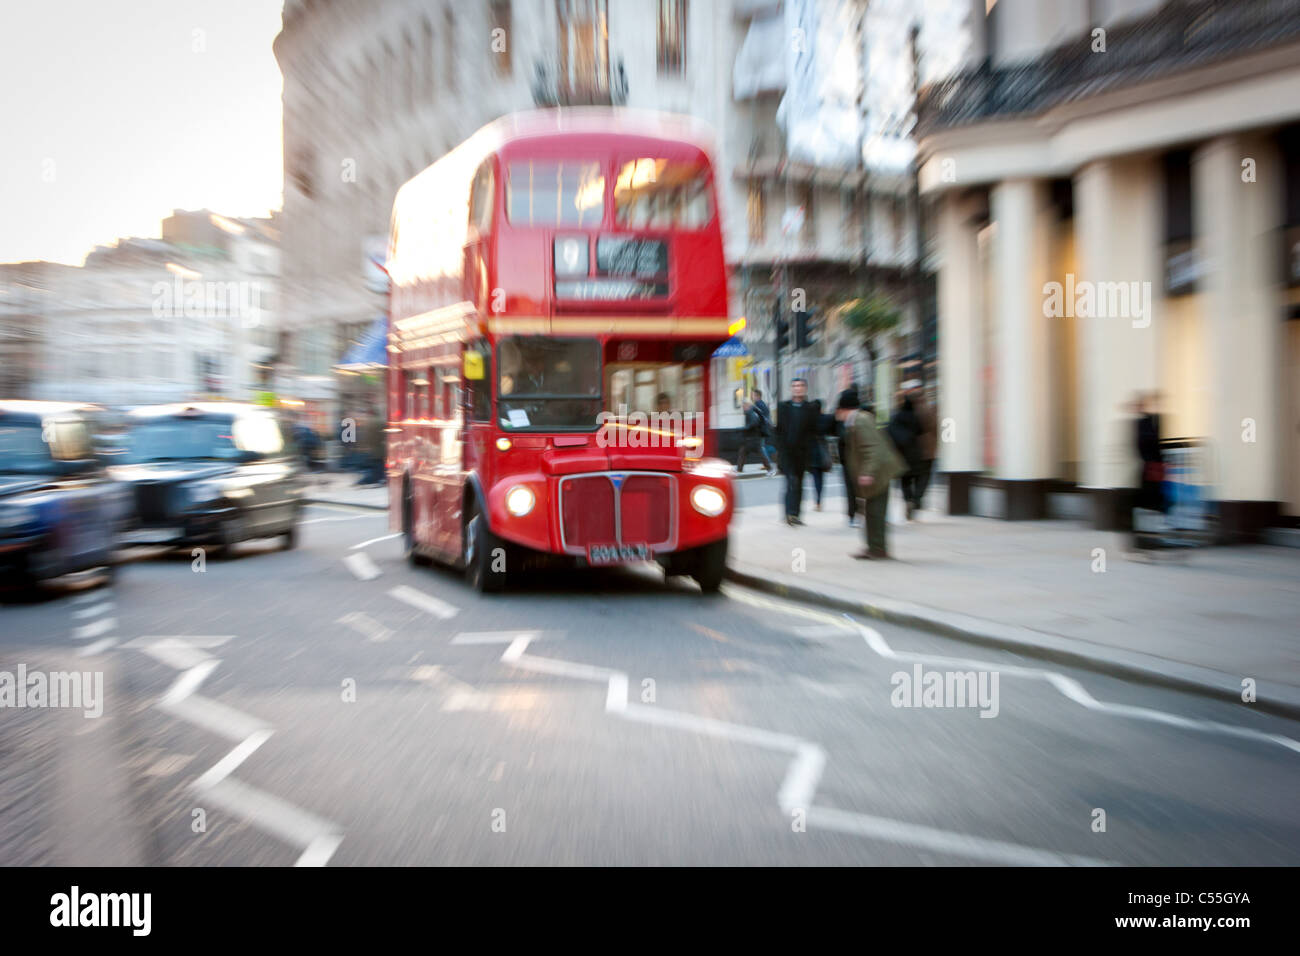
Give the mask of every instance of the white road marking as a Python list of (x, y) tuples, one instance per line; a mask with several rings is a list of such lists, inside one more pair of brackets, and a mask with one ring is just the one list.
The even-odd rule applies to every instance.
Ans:
[(176, 703), (160, 702), (158, 707), (166, 712), (224, 738), (238, 743), (255, 733), (268, 728), (264, 722), (215, 700), (195, 694)]
[(363, 581), (372, 580), (380, 576), (382, 572), (366, 552), (358, 552), (350, 555), (343, 559), (345, 564), (356, 578)]
[(818, 744), (785, 734), (653, 706), (631, 703), (627, 700), (628, 678), (627, 673), (575, 662), (533, 656), (526, 653), (534, 632), (515, 632), (500, 660), (520, 668), (607, 683), (606, 712), (624, 719), (689, 731), (790, 753), (793, 757), (777, 795), (777, 804), (786, 814), (803, 808), (809, 824), (906, 846), (919, 847), (991, 862), (1004, 862), (1019, 865), (1109, 865), (1106, 861), (1002, 842), (880, 817), (815, 806), (814, 799), (828, 756)]
[(342, 842), (343, 836), (333, 833), (328, 833), (314, 839), (295, 863), (294, 867), (324, 867)]
[(92, 590), (76, 594), (71, 597), (72, 602), (79, 605), (85, 605), (97, 601), (103, 600), (104, 596), (102, 591), (98, 590)]
[(514, 631), (498, 631), (464, 632), (459, 633), (452, 638), (451, 643), (463, 645), (502, 643), (511, 643), (521, 638), (526, 638), (530, 641), (541, 639), (541, 631), (527, 631), (523, 632), (516, 630)]
[(1193, 719), (1155, 709), (1098, 701), (1077, 681), (1063, 674), (1040, 667), (998, 664), (979, 660), (894, 650), (879, 631), (858, 622), (846, 614), (836, 614), (798, 606), (749, 593), (743, 589), (728, 588), (728, 596), (757, 607), (780, 610), (790, 614), (829, 622), (836, 621), (857, 631), (869, 649), (884, 659), (920, 663), (953, 670), (997, 671), (1001, 675), (1043, 680), (1072, 702), (1094, 711), (1178, 727), (1182, 729), (1233, 736), (1277, 745), (1300, 754), (1300, 741), (1286, 736), (1218, 722)]
[(350, 550), (360, 550), (370, 545), (394, 538), (402, 536), (403, 533), (399, 531), (373, 538), (355, 545), (351, 546)]
[(298, 523), (301, 525), (306, 525), (315, 523), (348, 521), (369, 518), (387, 517), (386, 512), (375, 511), (361, 514), (353, 514), (340, 517), (322, 517), (302, 520)]
[(199, 789), (206, 789), (222, 781), (228, 776), (267, 740), (272, 736), (272, 731), (264, 729), (253, 732), (196, 780), (194, 786)]
[(786, 777), (778, 794), (778, 804), (787, 815), (796, 809), (806, 809), (812, 806), (815, 795), (826, 761), (826, 753), (821, 747), (813, 744), (805, 744), (800, 746), (795, 758), (788, 769)]
[(101, 635), (113, 630), (117, 623), (115, 618), (106, 617), (75, 628), (73, 633), (75, 638), (79, 640), (87, 640)]
[(84, 619), (98, 616), (114, 609), (116, 604), (111, 600), (105, 600), (98, 604), (90, 605), (72, 610), (72, 616), (76, 619)]
[(232, 778), (227, 778), (206, 789), (203, 796), (220, 808), (236, 814), (288, 843), (305, 848), (299, 859), (300, 865), (323, 866), (343, 839), (337, 827), (325, 820), (284, 801), (279, 798)]
[[(166, 647), (215, 648), (233, 639), (233, 635), (199, 635), (193, 636), (171, 635), (152, 635), (135, 638), (123, 645), (123, 647), (145, 649), (152, 647)], [(202, 655), (202, 659), (206, 659), (207, 655)]]
[(362, 612), (352, 612), (339, 618), (336, 622), (344, 624), (365, 636), (372, 642), (384, 642), (390, 639), (393, 632), (383, 625)]
[(117, 645), (118, 641), (114, 638), (105, 638), (83, 647), (78, 654), (83, 657), (96, 655)]
[(216, 646), (229, 640), (230, 636), (199, 636), (190, 638), (178, 635), (156, 638), (138, 638), (128, 643), (183, 672), (156, 705), (161, 709), (222, 737), (235, 740), (238, 744), (191, 784), (191, 788), (203, 794), (206, 800), (303, 849), (296, 866), (324, 866), (344, 839), (339, 827), (289, 803), (231, 778), (231, 774), (272, 735), (272, 729), (260, 720), (195, 692), (221, 661), (202, 652), (198, 646)]
[(982, 838), (954, 831), (949, 831), (887, 818), (823, 807), (811, 807), (807, 815), (807, 823), (812, 826), (848, 833), (899, 845), (924, 848), (940, 853), (1017, 866), (1111, 866), (1109, 862), (1088, 857), (1060, 853), (1038, 848)]
[(434, 616), (445, 620), (456, 616), (460, 612), (458, 608), (433, 596), (409, 586), (403, 585), (388, 590), (389, 595), (395, 598)]
[(164, 696), (161, 702), (168, 705), (178, 704), (194, 693), (210, 673), (218, 666), (219, 662), (213, 658), (196, 664), (181, 674)]

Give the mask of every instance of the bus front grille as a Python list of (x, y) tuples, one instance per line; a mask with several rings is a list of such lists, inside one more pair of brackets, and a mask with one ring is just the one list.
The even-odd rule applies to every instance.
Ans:
[(674, 478), (668, 475), (652, 473), (573, 475), (560, 480), (561, 527), (563, 548), (567, 553), (584, 554), (592, 545), (629, 544), (646, 544), (653, 550), (671, 550), (674, 536)]

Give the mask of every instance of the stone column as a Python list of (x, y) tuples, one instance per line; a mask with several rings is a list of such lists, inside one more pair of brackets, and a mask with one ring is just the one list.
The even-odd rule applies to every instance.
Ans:
[(972, 205), (951, 192), (940, 200), (937, 223), (940, 260), (937, 281), (938, 303), (938, 417), (939, 433), (937, 468), (947, 475), (950, 514), (969, 514), (970, 479), (981, 471), (983, 430), (980, 379), (982, 284), (977, 244), (978, 223), (974, 221)]
[[(1221, 527), (1227, 541), (1257, 540), (1261, 529), (1275, 522), (1280, 510), (1281, 388), (1280, 366), (1284, 355), (1281, 305), (1277, 298), (1279, 259), (1277, 234), (1282, 212), (1282, 171), (1275, 145), (1264, 137), (1227, 136), (1204, 143), (1192, 156), (1194, 227), (1203, 264), (1201, 287), (1210, 380), (1210, 450), (1212, 493), (1218, 499)], [(1245, 160), (1253, 160), (1253, 182), (1244, 180)]]
[(1079, 346), (1079, 433), (1081, 466), (1079, 484), (1093, 495), (1094, 526), (1102, 530), (1124, 530), (1131, 526), (1132, 490), (1136, 487), (1139, 465), (1135, 447), (1133, 403), (1139, 394), (1155, 390), (1163, 285), (1161, 262), (1161, 176), (1151, 160), (1095, 161), (1078, 172), (1073, 183), (1077, 275), (1065, 278), (1065, 307), (1074, 309)]
[(1021, 179), (1002, 181), (991, 190), (991, 216), (995, 224), (992, 259), (993, 297), (990, 313), (995, 329), (994, 353), (996, 405), (996, 474), (1005, 495), (1003, 516), (1014, 521), (1047, 517), (1047, 481), (1052, 475), (1047, 388), (1049, 364), (1043, 289), (1048, 271), (1051, 211), (1046, 183), (1040, 180)]

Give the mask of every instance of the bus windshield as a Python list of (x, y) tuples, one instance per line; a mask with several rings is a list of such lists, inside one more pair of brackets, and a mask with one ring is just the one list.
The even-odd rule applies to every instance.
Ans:
[(500, 428), (511, 430), (595, 430), (602, 403), (599, 344), (595, 339), (554, 339), (538, 336), (514, 336), (501, 339), (498, 345), (498, 416)]

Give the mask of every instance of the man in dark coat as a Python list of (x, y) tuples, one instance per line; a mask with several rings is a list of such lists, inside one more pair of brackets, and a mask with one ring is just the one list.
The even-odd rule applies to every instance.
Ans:
[(820, 402), (807, 400), (807, 381), (797, 377), (791, 384), (791, 399), (780, 404), (778, 408), (775, 437), (780, 467), (786, 478), (786, 520), (789, 525), (801, 525), (802, 486), (805, 473), (814, 461), (815, 445), (819, 438), (822, 411)]
[(908, 446), (899, 448), (906, 461), (908, 469), (901, 478), (902, 489), (906, 505), (907, 517), (910, 521), (921, 507), (922, 500), (927, 489), (936, 452), (937, 427), (934, 414), (924, 399), (922, 384), (918, 379), (903, 383), (903, 398), (899, 409), (891, 421), (891, 431), (897, 419), (901, 431), (910, 438)]
[(858, 409), (860, 405), (860, 398), (856, 383), (851, 385), (841, 392), (837, 403), (835, 416), (836, 420), (835, 427), (838, 455), (842, 468), (846, 491), (847, 513), (850, 527), (856, 524), (858, 497), (853, 491), (850, 463), (847, 454), (843, 412)]

